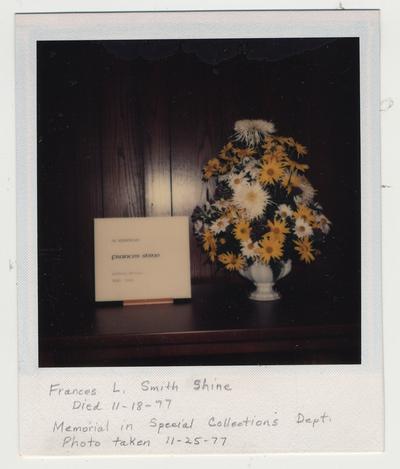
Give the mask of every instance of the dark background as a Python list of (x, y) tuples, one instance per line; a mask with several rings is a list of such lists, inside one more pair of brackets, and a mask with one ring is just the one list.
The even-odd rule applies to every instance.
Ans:
[[(360, 212), (359, 47), (357, 38), (315, 39), (190, 40), (184, 41), (75, 41), (37, 42), (38, 150), (38, 258), (39, 280), (39, 332), (42, 337), (66, 331), (72, 334), (78, 324), (90, 323), (94, 297), (93, 218), (171, 215), (190, 215), (194, 207), (205, 199), (205, 189), (201, 182), (201, 167), (220, 150), (232, 133), (235, 119), (260, 118), (274, 121), (280, 135), (291, 136), (309, 148), (309, 178), (318, 191), (317, 199), (333, 224), (331, 235), (322, 255), (310, 266), (299, 265), (279, 285), (284, 294), (300, 298), (298, 307), (301, 311), (301, 298), (317, 296), (324, 309), (321, 314), (338, 311), (360, 323)], [(191, 238), (192, 283), (201, 282), (225, 275), (207, 264), (199, 249)]]

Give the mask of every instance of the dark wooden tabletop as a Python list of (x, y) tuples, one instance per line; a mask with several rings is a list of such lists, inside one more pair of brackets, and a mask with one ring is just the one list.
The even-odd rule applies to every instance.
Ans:
[(360, 324), (358, 315), (341, 307), (341, 298), (328, 298), (321, 292), (303, 297), (287, 294), (280, 301), (266, 302), (251, 301), (247, 297), (246, 286), (242, 283), (225, 283), (218, 283), (193, 285), (192, 299), (177, 301), (173, 304), (159, 305), (125, 306), (118, 304), (95, 304), (81, 315), (82, 319), (67, 323), (62, 321), (47, 328), (40, 340), (40, 366), (100, 366), (260, 364), (360, 363)]

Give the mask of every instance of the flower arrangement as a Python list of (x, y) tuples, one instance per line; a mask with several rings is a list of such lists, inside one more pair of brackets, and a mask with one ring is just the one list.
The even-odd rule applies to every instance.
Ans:
[(262, 120), (243, 120), (235, 122), (235, 134), (222, 149), (217, 157), (210, 159), (202, 170), (204, 182), (214, 182), (214, 195), (202, 206), (197, 206), (192, 213), (193, 228), (195, 236), (210, 261), (229, 271), (242, 271), (256, 263), (262, 263), (270, 266), (275, 278), (277, 278), (285, 262), (291, 259), (309, 263), (313, 261), (320, 252), (319, 248), (329, 231), (331, 223), (323, 213), (321, 205), (314, 200), (316, 191), (305, 175), (309, 167), (307, 159), (307, 149), (290, 137), (276, 136), (274, 123)]

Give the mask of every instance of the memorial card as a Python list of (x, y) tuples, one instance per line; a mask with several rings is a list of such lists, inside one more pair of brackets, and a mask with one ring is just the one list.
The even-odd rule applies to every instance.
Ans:
[(147, 300), (162, 300), (186, 298), (191, 298), (189, 232), (188, 217), (152, 217), (150, 218), (102, 218), (94, 220), (94, 224), (96, 301)]

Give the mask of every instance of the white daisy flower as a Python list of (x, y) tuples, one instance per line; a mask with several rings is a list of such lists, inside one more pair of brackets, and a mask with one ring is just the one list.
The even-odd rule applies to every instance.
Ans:
[(253, 120), (247, 119), (236, 121), (234, 127), (235, 132), (234, 136), (235, 140), (243, 142), (248, 146), (253, 147), (259, 143), (266, 136), (275, 132), (275, 125), (271, 122), (259, 119)]
[(294, 231), (296, 235), (298, 238), (302, 238), (310, 236), (314, 233), (310, 225), (302, 218), (297, 218), (295, 224)]
[(202, 231), (203, 226), (203, 222), (201, 220), (197, 220), (193, 225), (194, 230), (197, 235)]
[(241, 244), (241, 249), (242, 255), (248, 258), (253, 259), (257, 257), (257, 251), (259, 247), (259, 244), (250, 240), (246, 240), (248, 241), (242, 241)]
[(328, 234), (330, 230), (330, 225), (331, 223), (329, 219), (324, 215), (320, 214), (321, 215), (316, 215), (315, 219), (318, 227), (319, 227), (324, 234)]
[(213, 233), (218, 234), (226, 230), (227, 226), (229, 225), (229, 221), (227, 217), (220, 217), (211, 224), (211, 228), (210, 228)]
[(234, 190), (239, 185), (247, 182), (246, 178), (245, 180), (246, 174), (244, 171), (239, 172), (241, 173), (231, 173), (228, 179), (228, 182), (231, 189)]
[(308, 181), (304, 178), (302, 182), (300, 183), (299, 187), (302, 191), (301, 199), (302, 203), (308, 204), (311, 203), (316, 193), (316, 191)]
[(293, 212), (291, 208), (287, 205), (286, 204), (282, 204), (278, 206), (278, 214), (283, 218), (285, 218), (293, 216)]
[(265, 189), (257, 182), (250, 184), (244, 182), (236, 187), (235, 186), (233, 197), (233, 203), (238, 207), (244, 210), (249, 218), (252, 219), (260, 217), (270, 200), (269, 192)]

